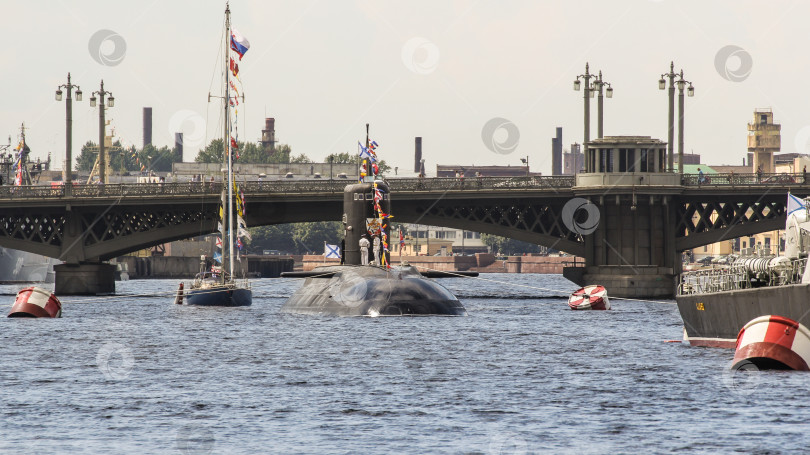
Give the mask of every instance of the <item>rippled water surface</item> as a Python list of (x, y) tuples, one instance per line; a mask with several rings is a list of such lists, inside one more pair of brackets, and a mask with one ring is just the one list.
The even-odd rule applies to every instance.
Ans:
[[(613, 300), (611, 312), (575, 312), (568, 309), (564, 295), (535, 287), (573, 291), (576, 287), (560, 276), (488, 274), (479, 279), (448, 279), (440, 281), (464, 301), (469, 317), (371, 318), (318, 317), (280, 314), (280, 307), (301, 281), (272, 279), (254, 281), (254, 306), (236, 309), (175, 306), (170, 295), (178, 281), (133, 281), (117, 283), (118, 296), (105, 298), (64, 297), (64, 318), (57, 320), (0, 319), (0, 453), (458, 453), (483, 454), (564, 453), (807, 453), (810, 449), (810, 374), (765, 372), (734, 377), (726, 372), (733, 351), (690, 347), (679, 342), (683, 326), (674, 303)], [(6, 315), (20, 286), (1, 286), (2, 313)]]

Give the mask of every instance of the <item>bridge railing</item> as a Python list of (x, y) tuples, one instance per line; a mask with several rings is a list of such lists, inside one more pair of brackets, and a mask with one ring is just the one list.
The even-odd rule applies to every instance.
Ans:
[(392, 192), (401, 191), (448, 191), (452, 190), (475, 191), (481, 190), (485, 191), (496, 190), (523, 189), (569, 189), (575, 185), (575, 176), (539, 176), (517, 177), (472, 177), (461, 178), (395, 178), (387, 180)]
[[(60, 198), (67, 197), (92, 198), (104, 197), (141, 196), (145, 197), (169, 195), (186, 196), (219, 194), (222, 189), (222, 182), (183, 182), (181, 183), (137, 183), (115, 184), (76, 184), (67, 187), (63, 185), (0, 186), (0, 199)], [(399, 192), (482, 191), (524, 189), (568, 189), (575, 185), (575, 178), (571, 176), (532, 176), (528, 177), (416, 178), (394, 178), (386, 180), (392, 191)], [(342, 194), (346, 185), (354, 182), (344, 179), (313, 179), (286, 181), (282, 180), (238, 182), (241, 189), (249, 194), (304, 194), (321, 193)]]
[(53, 186), (36, 185), (28, 186), (0, 186), (0, 198), (8, 199), (70, 197), (108, 197), (131, 196), (182, 195), (208, 194), (212, 195), (221, 193), (222, 185), (218, 182), (185, 182), (183, 183), (144, 183), (122, 184), (78, 184), (67, 187), (63, 185)]
[(701, 181), (700, 174), (683, 174), (682, 183), (685, 186), (760, 186), (777, 185), (781, 186), (793, 184), (800, 184), (798, 185), (810, 184), (810, 179), (806, 183), (803, 173), (771, 173), (758, 175), (754, 173), (717, 173), (713, 174), (704, 174)]

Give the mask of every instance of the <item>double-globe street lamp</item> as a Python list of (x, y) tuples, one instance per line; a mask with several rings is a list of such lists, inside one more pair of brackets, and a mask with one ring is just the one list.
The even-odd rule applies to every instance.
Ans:
[(90, 107), (96, 107), (96, 95), (99, 95), (99, 155), (98, 159), (99, 181), (101, 183), (107, 183), (106, 174), (105, 139), (106, 134), (105, 115), (105, 95), (109, 95), (108, 99), (107, 99), (109, 107), (114, 107), (114, 98), (112, 93), (104, 90), (103, 79), (99, 91), (94, 91), (90, 99)]
[(679, 163), (678, 168), (679, 173), (683, 174), (684, 156), (683, 158), (684, 113), (684, 87), (688, 84), (687, 94), (690, 98), (694, 96), (694, 88), (691, 82), (684, 79), (682, 70), (676, 74), (674, 70), (674, 62), (671, 61), (670, 72), (662, 74), (659, 83), (659, 89), (662, 90), (666, 89), (667, 79), (669, 79), (669, 91), (668, 96), (669, 100), (668, 123), (668, 171), (674, 171), (674, 99), (675, 85), (677, 85), (679, 92), (679, 116), (678, 127), (679, 131), (678, 148)]
[(65, 88), (67, 92), (66, 105), (66, 150), (63, 180), (66, 190), (71, 185), (72, 179), (72, 92), (75, 87), (76, 91), (76, 101), (82, 101), (82, 92), (79, 86), (71, 83), (71, 76), (68, 72), (67, 80), (67, 84), (59, 85), (56, 92), (55, 97), (56, 101), (61, 101), (63, 95), (62, 88)]
[[(598, 138), (603, 138), (603, 87), (608, 86), (604, 93), (608, 98), (612, 98), (613, 94), (613, 89), (610, 83), (603, 80), (600, 70), (598, 75), (589, 73), (589, 63), (586, 62), (586, 66), (585, 73), (577, 76), (574, 82), (574, 91), (580, 91), (581, 87), (581, 80), (585, 82), (583, 97), (584, 103), (584, 127), (583, 152), (586, 157), (586, 172), (594, 171), (590, 167), (590, 161), (587, 157), (587, 145), (590, 140), (590, 100), (598, 91), (598, 107), (598, 118), (597, 122), (598, 130)], [(591, 84), (591, 79), (595, 80)]]

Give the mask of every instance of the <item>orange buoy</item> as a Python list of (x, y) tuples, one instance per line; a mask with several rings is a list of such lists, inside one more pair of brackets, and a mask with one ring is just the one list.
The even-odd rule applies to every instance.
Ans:
[(180, 282), (175, 301), (175, 304), (182, 305), (183, 301), (184, 287), (184, 282)]
[(9, 317), (53, 318), (61, 318), (61, 302), (54, 294), (47, 290), (35, 286), (20, 290), (8, 316)]

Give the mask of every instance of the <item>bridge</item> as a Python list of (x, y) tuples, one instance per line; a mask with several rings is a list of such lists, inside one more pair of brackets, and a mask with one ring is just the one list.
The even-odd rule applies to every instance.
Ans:
[[(802, 175), (713, 175), (699, 182), (698, 176), (669, 173), (603, 173), (545, 177), (399, 178), (389, 179), (395, 221), (458, 228), (509, 237), (561, 250), (586, 258), (587, 269), (567, 271), (566, 276), (577, 282), (615, 282), (613, 295), (672, 295), (675, 286), (667, 282), (680, 271), (680, 251), (723, 240), (784, 228), (787, 191), (803, 197), (810, 194)], [(0, 246), (32, 252), (60, 259), (65, 263), (56, 267), (57, 291), (74, 292), (75, 287), (64, 284), (73, 279), (85, 284), (76, 293), (108, 292), (114, 285), (108, 259), (158, 244), (215, 232), (222, 183), (191, 182), (56, 186), (0, 186)], [(343, 188), (349, 181), (325, 180), (240, 182), (248, 201), (245, 219), (249, 226), (342, 219)], [(569, 205), (570, 201), (587, 201), (587, 205)]]

